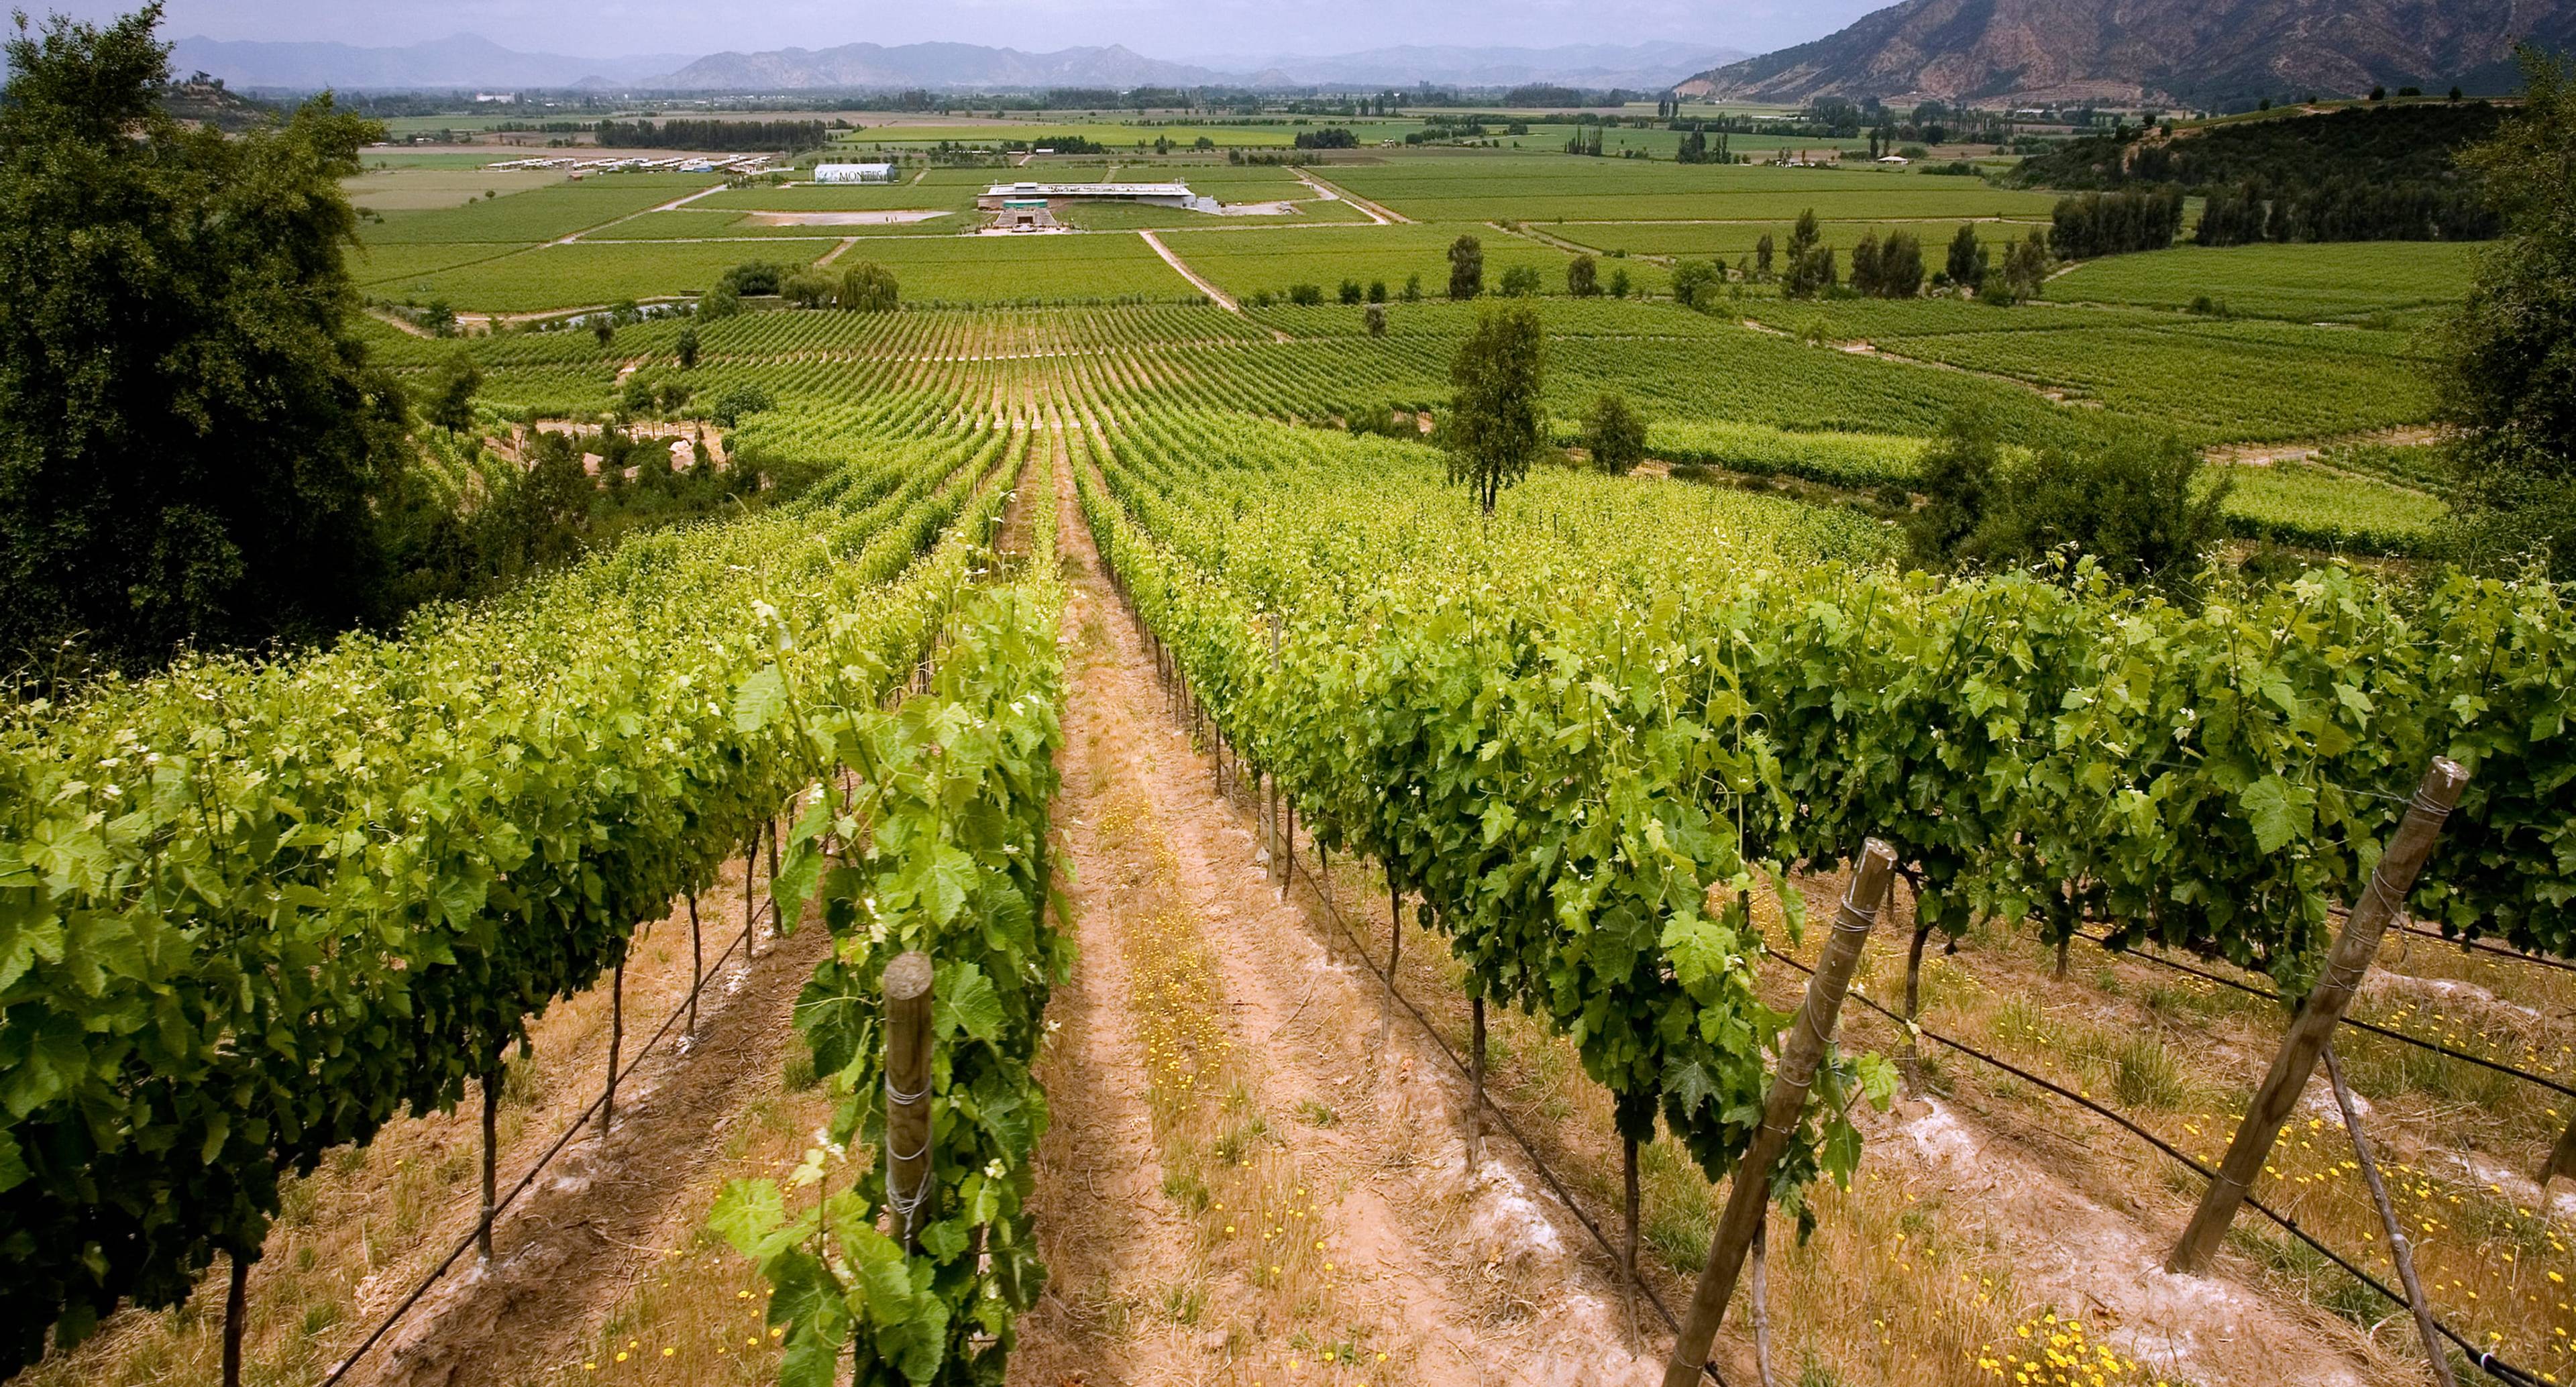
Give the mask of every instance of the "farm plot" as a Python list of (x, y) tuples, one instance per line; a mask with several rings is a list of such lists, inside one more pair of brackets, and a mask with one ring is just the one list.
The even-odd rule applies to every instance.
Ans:
[(1044, 235), (943, 237), (887, 237), (869, 242), (857, 255), (887, 266), (896, 274), (906, 303), (941, 305), (989, 303), (1072, 303), (1122, 299), (1165, 301), (1196, 300), (1201, 296), (1136, 235)]
[(2088, 261), (2049, 282), (2046, 296), (2057, 301), (2097, 301), (2183, 309), (2202, 299), (2236, 313), (2304, 321), (2353, 319), (2455, 303), (2465, 296), (2478, 246), (2470, 243), (2387, 242), (2262, 245), (2219, 248), (2188, 247)]
[(623, 244), (575, 243), (542, 245), (507, 256), (378, 287), (379, 296), (421, 301), (443, 299), (462, 311), (516, 313), (607, 304), (621, 300), (681, 296), (705, 291), (726, 270), (749, 259), (808, 263), (827, 253), (834, 243), (795, 241), (751, 246), (735, 243), (664, 242)]
[[(1283, 194), (1274, 201), (1284, 205), (1277, 212), (1217, 214), (1156, 206), (1102, 202), (1059, 202), (1051, 209), (1058, 222), (1088, 230), (1189, 229), (1222, 230), (1232, 228), (1249, 230), (1316, 223), (1356, 223), (1369, 221), (1367, 215), (1343, 200), (1318, 198), (1302, 185), (1293, 185), (1297, 198)], [(1275, 199), (1246, 197), (1227, 189), (1218, 194), (1223, 201), (1237, 203)]]
[(385, 213), (456, 208), (485, 199), (487, 193), (518, 194), (565, 181), (563, 174), (554, 171), (485, 169), (479, 162), (469, 165), (409, 165), (371, 171), (342, 180), (340, 187), (354, 205), (364, 210)]
[[(1728, 262), (1753, 254), (1760, 238), (1769, 234), (1776, 248), (1786, 246), (1794, 221), (1771, 222), (1617, 222), (1549, 224), (1549, 234), (1609, 253), (1717, 259)], [(1864, 235), (1903, 232), (1914, 236), (1924, 245), (1927, 271), (1941, 267), (1943, 255), (1960, 221), (1919, 220), (1898, 222), (1823, 222), (1820, 227), (1824, 244), (1847, 253)], [(2024, 236), (2030, 229), (2047, 229), (2043, 221), (1982, 220), (1973, 223), (1980, 240), (1992, 248)]]
[[(1489, 292), (1498, 287), (1505, 272), (1519, 265), (1539, 270), (1542, 293), (1562, 293), (1570, 252), (1486, 228), (1390, 225), (1342, 228), (1323, 227), (1241, 231), (1183, 231), (1163, 236), (1164, 243), (1199, 272), (1239, 299), (1264, 291), (1283, 299), (1294, 284), (1313, 284), (1332, 294), (1342, 281), (1383, 282), (1392, 296), (1401, 294), (1409, 278), (1418, 277), (1423, 296), (1445, 296), (1449, 273), (1448, 249), (1460, 234), (1475, 234), (1484, 251), (1484, 283)], [(1669, 279), (1660, 268), (1642, 263), (1630, 268), (1640, 289), (1660, 289)]]
[(2046, 216), (2057, 199), (2051, 194), (1995, 189), (1979, 181), (1865, 170), (1843, 172), (1747, 166), (1686, 165), (1537, 155), (1394, 158), (1383, 164), (1335, 167), (1333, 180), (1352, 191), (1418, 220), (1451, 222), (1507, 219), (1537, 222), (1643, 220), (1790, 221), (1811, 208), (1823, 220), (1848, 220)]
[(847, 236), (954, 233), (973, 224), (971, 214), (920, 209), (928, 216), (871, 221), (793, 221), (785, 218), (804, 216), (823, 218), (898, 217), (898, 212), (864, 212), (764, 214), (725, 209), (702, 210), (695, 206), (650, 212), (617, 223), (581, 238), (587, 241), (722, 239), (835, 239)]
[(889, 185), (824, 185), (804, 184), (728, 189), (691, 202), (692, 208), (750, 211), (809, 212), (929, 209), (961, 210), (973, 207), (976, 196), (996, 178), (991, 171), (959, 170), (933, 170), (917, 181), (908, 178)]
[(520, 253), (529, 248), (518, 243), (440, 243), (400, 243), (360, 246), (349, 255), (348, 266), (353, 282), (376, 297), (398, 296), (414, 292), (412, 287), (438, 272)]
[(577, 183), (558, 181), (544, 187), (443, 210), (392, 212), (362, 229), (362, 240), (369, 245), (444, 242), (536, 242), (558, 239), (689, 195), (714, 184), (704, 175), (634, 174)]

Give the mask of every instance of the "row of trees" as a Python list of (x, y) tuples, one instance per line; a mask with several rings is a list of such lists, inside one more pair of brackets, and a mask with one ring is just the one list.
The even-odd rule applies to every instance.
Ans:
[(598, 122), (594, 138), (601, 147), (673, 149), (719, 152), (799, 151), (820, 148), (829, 140), (830, 127), (823, 121), (737, 121), (706, 119), (673, 119), (657, 123), (650, 120)]
[(2181, 230), (2184, 197), (2179, 189), (2165, 188), (2086, 194), (2059, 200), (2054, 209), (2050, 247), (2058, 258), (2071, 260), (2170, 248)]
[(876, 262), (859, 261), (842, 268), (837, 275), (824, 268), (749, 261), (724, 273), (698, 301), (698, 316), (702, 319), (722, 319), (740, 314), (744, 297), (778, 297), (798, 307), (813, 309), (836, 307), (854, 311), (890, 311), (900, 306), (899, 284), (890, 269)]
[(2267, 241), (2290, 242), (2464, 240), (2490, 240), (2502, 230), (2502, 219), (2481, 194), (2464, 188), (2415, 183), (2388, 185), (2354, 177), (2289, 189), (2274, 189), (2253, 181), (2210, 192), (2194, 237), (2198, 245), (2225, 246)]

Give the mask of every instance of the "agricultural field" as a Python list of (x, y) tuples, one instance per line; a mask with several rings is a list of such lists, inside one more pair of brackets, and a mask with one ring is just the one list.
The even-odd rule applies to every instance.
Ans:
[(1429, 222), (1678, 220), (1787, 221), (1811, 209), (1823, 220), (1946, 219), (2048, 215), (2057, 198), (2050, 194), (1993, 188), (1978, 180), (1869, 169), (1827, 170), (1676, 164), (1538, 154), (1462, 152), (1332, 168), (1332, 181), (1408, 217)]
[(484, 199), (487, 193), (515, 194), (566, 181), (562, 174), (550, 171), (484, 169), (478, 164), (470, 167), (396, 167), (344, 179), (341, 186), (354, 205), (375, 213), (412, 212), (462, 207)]
[(2478, 246), (2458, 243), (2386, 242), (2319, 245), (2261, 245), (2219, 248), (2184, 247), (2138, 255), (2110, 257), (2078, 266), (2048, 283), (2048, 297), (2060, 301), (2094, 301), (2180, 309), (2202, 300), (2233, 313), (2298, 321), (2352, 321), (2456, 302), (2465, 294)]
[[(1236, 1387), (1645, 1387), (1678, 1368), (1808, 1387), (2401, 1387), (2426, 1377), (2392, 1222), (2461, 1382), (2576, 1383), (2576, 724), (2576, 607), (2563, 587), (2458, 573), (2432, 322), (2464, 296), (2475, 246), (2372, 244), (2186, 248), (2064, 265), (2036, 303), (1811, 296), (1729, 278), (1677, 302), (1670, 260), (1736, 259), (1810, 207), (1841, 254), (1870, 230), (2017, 237), (2054, 199), (1965, 178), (1369, 149), (1314, 172), (1411, 220), (1381, 225), (1280, 167), (1142, 158), (935, 171), (894, 188), (744, 187), (632, 174), (459, 197), (480, 171), (420, 165), (353, 258), (367, 358), (406, 390), (426, 496), (463, 529), (549, 507), (599, 529), (487, 595), (313, 648), (193, 656), (0, 719), (0, 1184), (11, 1387), (219, 1383), (229, 1325), (253, 1384), (642, 1383), (1208, 1381)], [(2203, 564), (2170, 585), (2045, 548), (1921, 567), (1929, 522), (2152, 443), (2177, 513), (2225, 488)], [(1481, 497), (1452, 466), (1466, 345), (1504, 306), (1536, 317), (1535, 452)], [(1068, 233), (966, 235), (987, 182), (1182, 178), (1227, 202), (1293, 201), (1279, 221), (1098, 205), (1058, 208)], [(687, 302), (752, 260), (889, 270), (895, 309)], [(917, 120), (847, 142), (1101, 131), (1284, 141), (1296, 126)], [(437, 338), (394, 308), (428, 303), (538, 321)], [(1702, 1277), (1743, 1268), (1705, 1345), (1681, 1326)], [(1632, 472), (1594, 466), (1608, 396), (1639, 430)], [(715, 482), (723, 505), (644, 524), (637, 500)], [(1449, 245), (1480, 238), (1486, 295), (1448, 301)], [(1631, 292), (1575, 297), (1572, 244)], [(663, 317), (566, 311), (662, 300)], [(926, 221), (779, 222), (919, 210)]]

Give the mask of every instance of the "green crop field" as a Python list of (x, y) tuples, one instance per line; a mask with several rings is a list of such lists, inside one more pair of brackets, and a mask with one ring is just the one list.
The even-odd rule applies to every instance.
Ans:
[(832, 185), (798, 184), (727, 189), (690, 202), (691, 208), (799, 212), (972, 208), (977, 195), (997, 177), (995, 173), (966, 170), (934, 170), (916, 181), (909, 176), (892, 185)]
[(486, 192), (515, 195), (566, 181), (563, 173), (543, 170), (494, 170), (476, 166), (400, 167), (365, 173), (342, 181), (342, 187), (354, 205), (374, 212), (387, 213), (456, 208), (484, 199)]
[(1189, 229), (1253, 229), (1321, 223), (1356, 223), (1369, 221), (1365, 213), (1338, 199), (1319, 199), (1301, 187), (1307, 198), (1292, 203), (1291, 210), (1277, 213), (1227, 215), (1146, 205), (1058, 200), (1051, 209), (1058, 222), (1088, 230)]
[(536, 242), (557, 239), (688, 196), (716, 184), (711, 175), (623, 174), (575, 182), (556, 180), (545, 186), (453, 208), (385, 213), (382, 221), (365, 227), (361, 238), (371, 245), (440, 242)]
[[(1548, 223), (1548, 234), (1607, 252), (1623, 251), (1630, 255), (1720, 259), (1730, 262), (1753, 253), (1760, 237), (1770, 234), (1776, 247), (1785, 247), (1793, 225), (1791, 221), (1703, 222), (1582, 222)], [(1911, 221), (1829, 221), (1819, 223), (1824, 243), (1846, 253), (1865, 235), (1904, 232), (1915, 236), (1924, 246), (1927, 271), (1940, 268), (1949, 243), (1961, 224), (1973, 225), (1981, 241), (1994, 248), (2033, 229), (2046, 230), (2046, 221), (2001, 221), (1915, 220)]]
[(1870, 169), (1843, 171), (1744, 166), (1684, 165), (1615, 159), (1570, 158), (1562, 155), (1460, 153), (1331, 168), (1331, 180), (1406, 216), (1425, 221), (1791, 220), (1810, 208), (1827, 220), (2048, 216), (2056, 195), (1994, 188), (1979, 180)]
[[(1419, 275), (1424, 296), (1445, 296), (1449, 272), (1448, 249), (1460, 234), (1474, 234), (1484, 248), (1486, 288), (1497, 288), (1506, 269), (1519, 265), (1535, 266), (1541, 273), (1543, 293), (1562, 293), (1570, 252), (1488, 228), (1371, 225), (1243, 231), (1216, 230), (1172, 232), (1161, 239), (1195, 270), (1235, 296), (1266, 292), (1283, 296), (1292, 285), (1311, 282), (1332, 293), (1342, 280), (1383, 281), (1391, 294), (1400, 293), (1409, 276)], [(1639, 289), (1660, 289), (1669, 279), (1663, 268), (1640, 261), (1627, 267)]]
[(2464, 296), (2478, 245), (2425, 242), (2376, 242), (2372, 243), (2272, 244), (2222, 248), (2179, 247), (2171, 250), (2105, 258), (2080, 265), (2048, 283), (2048, 296), (2054, 300), (2132, 303), (2179, 309), (2205, 298), (2236, 313), (2305, 320), (2357, 319), (2375, 314), (2455, 302)]
[(718, 239), (804, 239), (828, 241), (850, 236), (891, 233), (921, 234), (966, 230), (966, 219), (957, 213), (938, 213), (923, 221), (870, 224), (772, 224), (752, 214), (729, 210), (703, 210), (693, 207), (653, 211), (621, 221), (579, 239), (586, 242), (653, 240)]
[(1249, 124), (1129, 123), (1076, 119), (1040, 120), (1015, 119), (1008, 122), (940, 125), (877, 125), (843, 136), (840, 147), (900, 149), (944, 142), (972, 146), (992, 146), (1005, 141), (1025, 144), (1053, 138), (1081, 138), (1122, 152), (1153, 144), (1159, 138), (1187, 148), (1203, 137), (1219, 148), (1284, 148), (1292, 145), (1297, 134), (1312, 128), (1335, 126), (1351, 129), (1364, 144), (1397, 139), (1423, 128), (1423, 122), (1411, 120), (1340, 119), (1316, 117), (1291, 123)]
[(1199, 298), (1199, 292), (1176, 273), (1137, 236), (1041, 234), (1016, 236), (888, 237), (870, 241), (850, 251), (844, 260), (868, 259), (883, 264), (895, 273), (906, 301), (956, 304), (1085, 301), (1131, 297), (1167, 302)]
[(460, 268), (372, 285), (369, 291), (384, 298), (425, 302), (442, 298), (460, 311), (520, 313), (608, 304), (625, 299), (662, 298), (703, 292), (726, 269), (749, 260), (807, 263), (832, 250), (834, 242), (796, 241), (767, 244), (678, 242), (615, 244), (575, 243), (542, 245)]

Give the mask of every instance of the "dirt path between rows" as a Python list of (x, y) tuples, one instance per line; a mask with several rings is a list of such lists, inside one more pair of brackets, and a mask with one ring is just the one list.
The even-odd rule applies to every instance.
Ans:
[[(1095, 550), (1070, 501), (1068, 479), (1059, 520), (1069, 579), (1065, 778), (1057, 809), (1079, 965), (1049, 1010), (1061, 1025), (1045, 1064), (1055, 1124), (1040, 1152), (1039, 1221), (1053, 1279), (1044, 1302), (1025, 1322), (1010, 1381), (1041, 1386), (1254, 1381), (1335, 1351), (1351, 1381), (1393, 1384), (1607, 1384), (1656, 1381), (1662, 1343), (1630, 1344), (1621, 1300), (1602, 1271), (1573, 1252), (1580, 1231), (1532, 1194), (1538, 1181), (1490, 1143), (1471, 1173), (1460, 1137), (1463, 1096), (1425, 1040), (1405, 1026), (1381, 1042), (1375, 979), (1330, 953), (1303, 891), (1284, 899), (1269, 880), (1245, 812), (1217, 797), (1208, 765), (1171, 721), (1137, 632), (1106, 586)], [(1309, 1224), (1326, 1272), (1308, 1294), (1326, 1306), (1340, 1350), (1298, 1327), (1318, 1316), (1227, 1270), (1228, 1249), (1175, 1191), (1149, 1112), (1130, 951), (1137, 934), (1176, 912), (1193, 924), (1213, 961), (1215, 1005), (1242, 1087), (1227, 1106), (1316, 1201)]]

